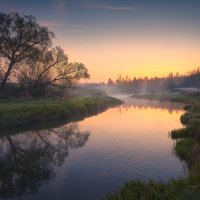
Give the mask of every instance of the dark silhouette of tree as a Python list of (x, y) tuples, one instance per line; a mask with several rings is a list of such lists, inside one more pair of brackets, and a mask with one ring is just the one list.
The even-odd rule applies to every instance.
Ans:
[(163, 90), (172, 90), (180, 88), (200, 88), (200, 68), (198, 68), (185, 75), (181, 75), (177, 72), (174, 76), (172, 72), (166, 77), (157, 77), (147, 78), (149, 77), (139, 78), (135, 77), (131, 78), (127, 76), (123, 77), (119, 75), (115, 82), (112, 83), (112, 79), (110, 78), (109, 77), (107, 85), (99, 83), (93, 84), (86, 84), (87, 87), (95, 88), (100, 89), (106, 90), (116, 94), (121, 93), (126, 93), (131, 94), (129, 93), (147, 92), (151, 93), (152, 92), (157, 92)]
[(175, 85), (173, 73), (169, 73), (168, 79), (167, 77), (166, 80), (166, 89), (174, 89)]
[(199, 88), (200, 88), (200, 67), (198, 67), (198, 68), (194, 70), (191, 72), (190, 73), (190, 80), (192, 84)]
[(83, 78), (89, 78), (89, 74), (87, 68), (81, 63), (68, 63), (68, 58), (64, 51), (61, 47), (56, 47), (52, 49), (38, 54), (38, 55), (31, 59), (26, 60), (23, 64), (18, 76), (18, 80), (22, 87), (29, 91), (35, 88), (38, 88), (45, 87), (51, 84), (53, 84), (70, 87), (71, 86), (78, 81)]
[(109, 85), (113, 85), (114, 83), (114, 81), (110, 78), (109, 77), (107, 84)]
[(12, 73), (20, 67), (20, 63), (25, 60), (32, 57), (36, 53), (40, 51), (49, 47), (52, 43), (51, 39), (54, 37), (54, 34), (45, 27), (43, 27), (36, 23), (36, 18), (31, 15), (25, 15), (21, 16), (17, 13), (14, 12), (9, 14), (0, 13), (0, 69), (1, 83), (0, 88), (1, 92), (3, 92), (8, 79)]
[(48, 130), (29, 131), (21, 133), (14, 135), (9, 135), (0, 138), (0, 197), (7, 198), (20, 196), (25, 193), (32, 193), (37, 192), (39, 187), (42, 185), (43, 181), (48, 180), (56, 175), (55, 174), (54, 167), (62, 165), (66, 157), (69, 153), (69, 149), (75, 149), (83, 147), (87, 141), (89, 137), (89, 132), (80, 132), (77, 123), (71, 123), (61, 127)]

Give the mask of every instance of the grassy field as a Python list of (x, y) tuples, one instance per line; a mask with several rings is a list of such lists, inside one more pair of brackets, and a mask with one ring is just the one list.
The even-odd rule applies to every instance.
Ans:
[(92, 114), (96, 114), (111, 106), (119, 105), (119, 104), (123, 103), (119, 100), (111, 97), (104, 96), (100, 97), (80, 97), (68, 99), (69, 100), (58, 98), (34, 100), (0, 100), (0, 129), (2, 129), (30, 124), (38, 123), (42, 123), (57, 120), (64, 120), (66, 121), (74, 119), (80, 119), (84, 117)]
[(185, 126), (184, 128), (171, 131), (171, 138), (177, 141), (176, 142), (174, 148), (174, 153), (187, 163), (190, 173), (187, 179), (182, 178), (175, 180), (171, 180), (167, 183), (155, 182), (147, 182), (133, 181), (126, 184), (120, 191), (108, 196), (106, 199), (109, 200), (189, 200), (200, 200), (200, 93), (195, 93), (175, 92), (171, 93), (167, 92), (168, 93), (146, 94), (137, 94), (132, 97), (137, 98), (142, 98), (156, 100), (176, 102), (182, 102), (186, 104), (184, 108), (186, 112), (182, 117), (181, 115), (181, 121)]

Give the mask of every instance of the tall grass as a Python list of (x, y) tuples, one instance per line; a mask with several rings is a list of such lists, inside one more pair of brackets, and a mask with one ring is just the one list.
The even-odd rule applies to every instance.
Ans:
[(198, 187), (192, 187), (188, 180), (182, 179), (178, 179), (180, 180), (171, 180), (167, 183), (156, 182), (150, 181), (146, 183), (138, 181), (133, 181), (128, 183), (122, 188), (120, 192), (114, 194), (106, 197), (107, 200), (198, 200), (200, 196), (200, 191)]
[(45, 99), (41, 100), (19, 101), (0, 101), (0, 129), (4, 129), (4, 128), (22, 125), (33, 123), (41, 122), (45, 122), (60, 119), (66, 119), (66, 121), (73, 118), (79, 118), (90, 114), (97, 113), (111, 106), (117, 105), (121, 103), (121, 101), (117, 99), (110, 97), (102, 96), (104, 97), (93, 97), (77, 98), (73, 98), (68, 100), (62, 99)]

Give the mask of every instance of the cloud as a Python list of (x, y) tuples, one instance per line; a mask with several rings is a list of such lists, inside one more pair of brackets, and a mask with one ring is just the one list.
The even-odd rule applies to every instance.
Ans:
[(39, 23), (44, 26), (48, 27), (50, 29), (58, 31), (60, 30), (60, 31), (62, 30), (64, 32), (69, 32), (76, 33), (83, 32), (83, 30), (73, 26), (73, 25), (68, 24), (64, 23), (60, 23), (55, 21), (40, 21)]
[(105, 5), (92, 4), (90, 5), (85, 5), (82, 7), (91, 8), (104, 10), (119, 11), (128, 11), (135, 10), (139, 10), (143, 9), (143, 7), (137, 6), (121, 6)]
[(40, 22), (43, 26), (54, 27), (54, 28), (62, 26), (66, 26), (66, 24), (62, 23), (64, 24), (50, 21), (40, 21)]

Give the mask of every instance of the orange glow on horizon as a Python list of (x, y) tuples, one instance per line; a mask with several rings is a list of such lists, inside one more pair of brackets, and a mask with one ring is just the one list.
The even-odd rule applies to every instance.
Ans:
[(159, 77), (168, 76), (169, 73), (174, 73), (185, 74), (190, 71), (198, 67), (200, 63), (199, 59), (200, 55), (200, 51), (198, 52), (175, 49), (172, 52), (171, 49), (157, 49), (152, 47), (152, 49), (144, 48), (140, 48), (138, 52), (133, 52), (136, 50), (134, 49), (124, 47), (124, 50), (120, 52), (116, 52), (116, 47), (106, 47), (106, 49), (98, 52), (92, 49), (82, 50), (78, 50), (71, 48), (65, 50), (68, 52), (70, 61), (76, 61), (84, 63), (88, 69), (91, 76), (90, 80), (86, 82), (96, 82), (107, 81), (109, 77), (116, 81), (116, 79), (120, 73), (123, 77), (128, 76), (131, 78), (136, 77)]
[(109, 35), (103, 34), (102, 36), (96, 35), (90, 38), (86, 35), (79, 35), (74, 38), (63, 37), (63, 35), (58, 35), (56, 43), (61, 45), (65, 50), (69, 57), (70, 62), (71, 61), (83, 62), (88, 69), (91, 76), (90, 80), (86, 80), (86, 82), (98, 82), (107, 81), (110, 77), (115, 81), (119, 74), (123, 76), (129, 76), (130, 78), (137, 77), (159, 77), (168, 76), (169, 73), (174, 73), (185, 74), (196, 68), (200, 65), (200, 42), (195, 39), (197, 38), (190, 35), (179, 35), (174, 33), (170, 33), (165, 35), (160, 34), (157, 38), (153, 35), (147, 35), (138, 33), (132, 36), (128, 35), (126, 31), (120, 33), (114, 33)]

